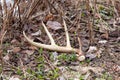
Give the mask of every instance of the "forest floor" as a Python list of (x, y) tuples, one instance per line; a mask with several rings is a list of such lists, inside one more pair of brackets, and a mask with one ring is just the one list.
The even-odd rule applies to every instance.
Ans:
[[(8, 19), (12, 23), (9, 23), (9, 26), (0, 19), (0, 25), (6, 24), (6, 26), (4, 30), (5, 32), (6, 30), (5, 35), (1, 37), (0, 56), (1, 60), (0, 69), (0, 80), (120, 80), (120, 16), (120, 1), (118, 0), (113, 1), (109, 0), (108, 2), (103, 1), (97, 2), (96, 3), (92, 2), (77, 0), (52, 0), (50, 3), (49, 0), (35, 0), (38, 1), (37, 8), (32, 3), (30, 4), (34, 6), (33, 11), (33, 13), (28, 12), (26, 12), (26, 16), (25, 14), (22, 19), (13, 17)], [(65, 33), (63, 25), (62, 19), (63, 17), (65, 21), (69, 32), (70, 40), (72, 47), (79, 48), (79, 45), (78, 38), (80, 38), (82, 44), (82, 48), (83, 52), (86, 57), (87, 58), (83, 61), (78, 61), (74, 52), (70, 54), (68, 53), (62, 53), (58, 52), (50, 51), (46, 49), (38, 48), (34, 46), (27, 42), (27, 41), (24, 37), (22, 32), (25, 31), (28, 37), (37, 42), (46, 44), (50, 44), (50, 41), (48, 37), (45, 32), (41, 23), (43, 21), (47, 27), (54, 39), (57, 44), (57, 45), (61, 46), (66, 45), (66, 40)], [(2, 35), (3, 34), (2, 30), (3, 27), (0, 27), (1, 31), (0, 31)], [(28, 13), (29, 13), (30, 16), (28, 18)], [(26, 9), (31, 7), (25, 7)], [(23, 4), (22, 7), (24, 8)], [(29, 9), (27, 10), (30, 11)], [(22, 15), (22, 10), (21, 13)]]

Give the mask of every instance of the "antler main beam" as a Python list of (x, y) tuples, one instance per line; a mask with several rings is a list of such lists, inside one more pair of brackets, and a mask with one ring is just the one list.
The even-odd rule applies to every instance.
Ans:
[[(77, 49), (76, 48), (72, 48), (70, 42), (67, 28), (65, 21), (63, 19), (63, 22), (65, 30), (67, 45), (65, 46), (60, 46), (56, 45), (54, 40), (47, 28), (43, 22), (42, 23), (43, 26), (50, 40), (51, 44), (52, 45), (48, 45), (40, 43), (35, 42), (26, 36), (25, 32), (23, 30), (23, 34), (24, 36), (30, 44), (34, 45), (34, 46), (46, 49), (54, 51), (63, 52), (67, 52), (68, 53), (72, 52), (76, 52), (78, 57), (78, 60), (82, 61), (86, 58), (85, 57), (82, 52), (81, 48)], [(80, 44), (80, 46), (81, 46), (81, 45)]]

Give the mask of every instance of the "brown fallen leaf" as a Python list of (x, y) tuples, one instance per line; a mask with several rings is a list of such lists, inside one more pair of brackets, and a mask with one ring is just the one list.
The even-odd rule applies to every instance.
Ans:
[(23, 50), (22, 53), (27, 53), (25, 54), (32, 55), (34, 52), (34, 50)]
[(59, 22), (55, 21), (47, 21), (47, 24), (46, 25), (50, 28), (54, 30), (57, 30), (62, 29), (62, 26)]
[(20, 51), (22, 49), (19, 47), (14, 47), (13, 50), (14, 53), (16, 53)]
[(11, 42), (11, 44), (18, 45), (20, 43), (17, 39), (13, 39)]
[(52, 20), (54, 19), (54, 15), (51, 13), (50, 12), (47, 16), (46, 14), (45, 21)]

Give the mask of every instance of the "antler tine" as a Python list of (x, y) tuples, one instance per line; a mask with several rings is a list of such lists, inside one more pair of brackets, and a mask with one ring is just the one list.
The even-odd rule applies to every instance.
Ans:
[(56, 45), (54, 40), (47, 28), (43, 22), (42, 20), (42, 24), (50, 40), (51, 44), (52, 45)]
[(63, 23), (65, 31), (66, 39), (67, 43), (67, 47), (71, 47), (69, 36), (67, 27), (64, 19), (63, 18)]

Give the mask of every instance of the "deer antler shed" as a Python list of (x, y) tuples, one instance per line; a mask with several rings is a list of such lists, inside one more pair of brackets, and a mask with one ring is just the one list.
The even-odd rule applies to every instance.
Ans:
[[(77, 57), (79, 61), (83, 61), (85, 59), (85, 56), (83, 54), (82, 50), (81, 50), (81, 47), (79, 49), (71, 47), (70, 40), (69, 40), (68, 30), (67, 30), (67, 27), (64, 19), (63, 19), (64, 29), (65, 29), (65, 34), (66, 34), (66, 41), (67, 41), (67, 45), (66, 46), (59, 46), (55, 44), (55, 42), (49, 31), (48, 30), (44, 23), (42, 22), (42, 24), (49, 38), (50, 39), (51, 45), (43, 44), (42, 43), (35, 42), (31, 40), (30, 38), (27, 37), (24, 31), (23, 31), (23, 34), (25, 38), (27, 39), (27, 41), (31, 44), (37, 47), (39, 47), (39, 48), (44, 48), (44, 49), (52, 50), (52, 51), (58, 51), (58, 52), (66, 52), (66, 53), (75, 52), (77, 53), (76, 55), (77, 55)], [(81, 45), (80, 46), (81, 46)]]

